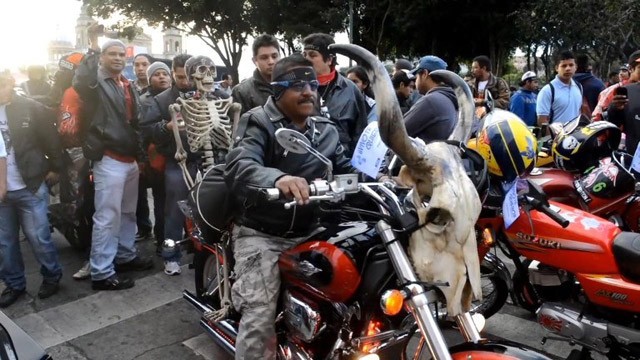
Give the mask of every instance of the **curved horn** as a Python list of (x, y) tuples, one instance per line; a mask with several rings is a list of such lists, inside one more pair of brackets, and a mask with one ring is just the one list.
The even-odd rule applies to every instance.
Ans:
[(464, 142), (466, 142), (469, 138), (475, 117), (475, 107), (472, 94), (470, 89), (466, 82), (458, 75), (448, 70), (437, 70), (428, 74), (437, 82), (442, 82), (452, 87), (456, 95), (459, 104), (458, 121), (449, 139)]
[(365, 69), (370, 79), (370, 84), (375, 95), (379, 129), (381, 138), (386, 145), (395, 152), (402, 161), (410, 167), (421, 167), (426, 165), (424, 153), (415, 148), (407, 134), (404, 124), (402, 112), (401, 112), (389, 74), (377, 57), (367, 50), (359, 46), (351, 44), (333, 44), (329, 46), (330, 50), (354, 59), (361, 66)]

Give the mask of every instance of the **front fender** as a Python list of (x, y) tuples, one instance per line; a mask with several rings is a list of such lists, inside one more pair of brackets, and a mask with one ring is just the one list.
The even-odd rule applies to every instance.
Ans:
[[(508, 341), (499, 341), (483, 339), (477, 343), (464, 343), (451, 347), (450, 350), (453, 360), (464, 360), (472, 358), (484, 359), (508, 359), (531, 360), (549, 360), (552, 359), (534, 349), (521, 344)], [(489, 358), (490, 353), (494, 355)]]

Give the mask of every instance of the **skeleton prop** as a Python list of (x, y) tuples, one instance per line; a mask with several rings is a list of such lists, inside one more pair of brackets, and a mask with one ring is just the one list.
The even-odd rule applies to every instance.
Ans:
[[(405, 164), (401, 171), (401, 179), (412, 187), (411, 199), (418, 213), (420, 228), (410, 236), (408, 253), (418, 277), (423, 281), (431, 283), (444, 282), (449, 285), (440, 287), (446, 298), (448, 314), (454, 316), (468, 311), (473, 296), (481, 300), (480, 268), (474, 227), (481, 210), (481, 203), (474, 185), (468, 177), (462, 164), (458, 147), (441, 142), (432, 142), (419, 148), (414, 146), (405, 129), (402, 115), (387, 72), (377, 58), (367, 50), (355, 45), (337, 44), (329, 46), (333, 50), (354, 59), (367, 70), (376, 98), (380, 135), (383, 140)], [(468, 140), (473, 119), (474, 108), (471, 93), (462, 79), (450, 71), (441, 70), (428, 74), (448, 84), (454, 88), (460, 107), (458, 123), (449, 139), (464, 143)]]
[[(190, 99), (177, 98), (177, 104), (172, 104), (169, 109), (173, 126), (173, 134), (177, 149), (175, 157), (182, 171), (184, 180), (189, 189), (202, 180), (202, 175), (215, 165), (214, 156), (214, 151), (227, 150), (231, 147), (233, 126), (238, 122), (241, 106), (230, 99), (215, 99), (214, 94), (214, 81), (216, 74), (216, 67), (209, 57), (199, 56), (188, 59), (185, 65), (185, 70), (191, 81), (195, 83), (197, 90), (196, 95)], [(231, 309), (230, 286), (227, 252), (220, 246), (216, 245), (223, 258), (221, 263), (219, 257), (215, 255), (217, 276), (217, 286), (221, 302), (221, 309), (206, 313), (205, 317), (211, 321), (218, 321), (227, 317)], [(184, 132), (190, 151), (194, 153), (201, 151), (201, 165), (198, 169), (195, 181), (191, 176), (186, 165), (187, 153), (183, 147), (180, 132)], [(229, 234), (223, 242), (225, 248), (229, 245)]]
[[(239, 117), (240, 105), (233, 102), (232, 98), (224, 99), (215, 99), (213, 95), (216, 70), (213, 60), (203, 56), (197, 56), (189, 59), (185, 65), (186, 72), (192, 81), (196, 84), (197, 92), (193, 98), (186, 100), (178, 97), (177, 103), (170, 106), (171, 122), (173, 126), (173, 133), (177, 149), (175, 157), (182, 171), (185, 182), (189, 189), (202, 179), (202, 174), (214, 166), (214, 150), (228, 150), (232, 144), (232, 134), (233, 124), (237, 123)], [(202, 151), (202, 171), (198, 170), (195, 181), (191, 176), (186, 166), (187, 153), (184, 149), (180, 136), (180, 131), (185, 131), (188, 146), (192, 152)]]

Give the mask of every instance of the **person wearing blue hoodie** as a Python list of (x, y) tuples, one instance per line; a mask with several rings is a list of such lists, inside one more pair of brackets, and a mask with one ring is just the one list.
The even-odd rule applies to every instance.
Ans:
[(576, 73), (573, 77), (574, 80), (582, 85), (583, 91), (583, 95), (586, 99), (590, 109), (590, 111), (593, 111), (597, 105), (598, 101), (598, 95), (606, 88), (603, 82), (592, 74), (588, 56), (585, 54), (579, 54), (576, 59), (577, 67)]
[(519, 117), (529, 126), (535, 126), (537, 117), (536, 114), (536, 107), (538, 84), (538, 80), (534, 71), (528, 71), (521, 76), (520, 89), (511, 98), (509, 105), (509, 111), (515, 114)]

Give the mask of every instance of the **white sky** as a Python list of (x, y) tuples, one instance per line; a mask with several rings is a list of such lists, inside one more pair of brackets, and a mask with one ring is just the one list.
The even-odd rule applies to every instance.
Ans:
[[(20, 66), (36, 64), (46, 64), (48, 60), (47, 47), (50, 40), (68, 40), (75, 46), (75, 27), (77, 18), (80, 12), (81, 0), (0, 0), (2, 4), (0, 12), (0, 42), (4, 51), (0, 55), (0, 68), (9, 68), (15, 70)], [(196, 37), (187, 37), (183, 40), (184, 50), (193, 55), (206, 55), (211, 57), (217, 65), (223, 65), (221, 61), (213, 50)], [(254, 66), (251, 60), (251, 51), (249, 46), (244, 49), (239, 71), (241, 79), (251, 76)], [(160, 30), (147, 28), (146, 32), (154, 38), (151, 52), (161, 53), (162, 47), (162, 34)], [(348, 42), (347, 34), (339, 34), (336, 42)], [(338, 58), (342, 67), (348, 65), (348, 60)], [(102, 21), (108, 25), (110, 21)]]

